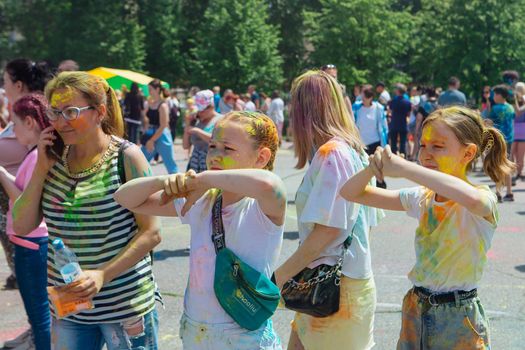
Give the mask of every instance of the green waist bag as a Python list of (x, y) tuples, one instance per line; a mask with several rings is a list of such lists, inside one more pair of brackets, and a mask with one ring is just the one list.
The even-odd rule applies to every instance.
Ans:
[(225, 245), (225, 238), (221, 212), (222, 208), (222, 195), (219, 194), (214, 204), (212, 221), (213, 225), (213, 234), (212, 238), (217, 256), (216, 261), (214, 280), (214, 292), (223, 309), (242, 327), (249, 330), (257, 330), (272, 316), (278, 305), (280, 298), (280, 292), (277, 286), (267, 277), (244, 262)]

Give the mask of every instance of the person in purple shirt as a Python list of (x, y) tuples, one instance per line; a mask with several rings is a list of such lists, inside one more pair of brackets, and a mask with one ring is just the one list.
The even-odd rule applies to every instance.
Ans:
[[(407, 128), (407, 120), (412, 108), (410, 100), (404, 98), (406, 91), (406, 86), (400, 83), (395, 85), (395, 97), (390, 101), (389, 106), (391, 113), (391, 118), (389, 126), (389, 139), (391, 148), (393, 153), (406, 154)], [(399, 148), (398, 145), (398, 137), (399, 139)]]

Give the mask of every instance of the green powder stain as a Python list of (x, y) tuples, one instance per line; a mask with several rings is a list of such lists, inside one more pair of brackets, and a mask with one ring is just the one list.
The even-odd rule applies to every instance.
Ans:
[(235, 160), (228, 156), (224, 156), (226, 157), (223, 157), (221, 162), (224, 169), (231, 169), (235, 167), (237, 163)]

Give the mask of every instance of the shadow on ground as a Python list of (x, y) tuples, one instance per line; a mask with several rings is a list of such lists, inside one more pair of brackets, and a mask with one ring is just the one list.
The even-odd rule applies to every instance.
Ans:
[(155, 261), (161, 261), (174, 257), (185, 257), (189, 256), (190, 250), (188, 249), (178, 249), (176, 250), (167, 250), (155, 251), (153, 255)]

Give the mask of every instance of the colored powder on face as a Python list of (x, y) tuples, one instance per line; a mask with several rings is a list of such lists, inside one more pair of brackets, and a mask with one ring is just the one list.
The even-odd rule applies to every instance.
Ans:
[(426, 142), (429, 142), (432, 138), (432, 131), (433, 133), (432, 126), (430, 125), (428, 125), (423, 129), (421, 138)]
[(223, 168), (224, 169), (234, 169), (237, 163), (234, 159), (228, 156), (222, 157), (221, 164)]
[(89, 126), (87, 121), (85, 117), (83, 117), (83, 114), (80, 114), (77, 119), (68, 122), (74, 128), (79, 131), (86, 130), (88, 127)]
[(434, 157), (438, 165), (440, 171), (447, 174), (462, 175), (465, 173), (466, 169), (461, 169), (460, 167), (462, 166), (455, 157), (449, 156), (442, 156), (438, 157)]
[(63, 90), (62, 92), (58, 91), (53, 92), (53, 93), (51, 97), (51, 106), (55, 108), (56, 107), (60, 104), (65, 104), (71, 101), (74, 97), (73, 91), (70, 88), (60, 89)]
[(221, 126), (223, 125), (216, 125), (216, 126), (213, 132), (212, 139), (216, 140), (217, 141), (222, 141), (224, 138), (224, 128)]

